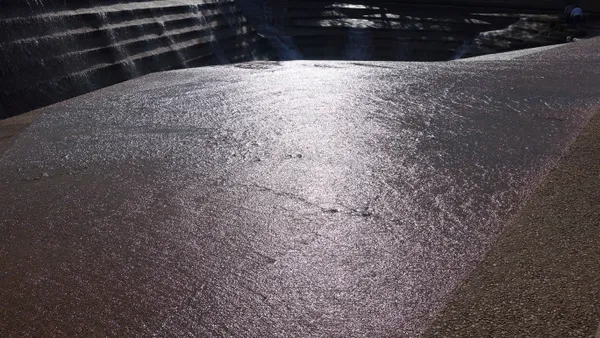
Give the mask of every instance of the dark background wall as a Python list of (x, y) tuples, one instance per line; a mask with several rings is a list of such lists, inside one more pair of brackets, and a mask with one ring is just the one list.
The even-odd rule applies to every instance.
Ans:
[[(416, 3), (408, 1), (384, 0), (361, 1), (305, 0), (286, 0), (284, 19), (273, 19), (271, 23), (255, 20), (261, 15), (249, 15), (261, 34), (267, 36), (279, 53), (281, 58), (288, 59), (300, 58), (317, 59), (412, 61), (444, 61), (467, 57), (566, 42), (568, 36), (573, 33), (562, 27), (562, 3), (549, 8), (538, 1), (537, 7), (525, 7), (517, 2), (469, 1), (423, 0)], [(272, 1), (270, 15), (278, 13), (276, 1)]]
[(95, 1), (75, 0), (14, 0), (1, 2), (0, 25), (0, 119), (11, 116), (126, 80), (152, 72), (180, 68), (261, 59), (259, 38), (240, 11), (234, 0), (185, 0), (171, 1), (99, 0)]
[[(578, 1), (564, 0), (419, 0), (389, 0), (385, 1), (361, 1), (364, 3), (377, 2), (381, 3), (383, 2), (401, 4), (405, 4), (424, 5), (428, 4), (433, 5), (458, 6), (466, 6), (479, 7), (491, 9), (495, 8), (522, 11), (530, 11), (537, 12), (549, 10), (558, 10), (562, 9), (568, 4), (574, 2), (579, 4), (585, 10), (589, 12), (600, 12), (600, 1), (594, 0), (582, 0)], [(350, 2), (357, 2), (351, 0)]]
[[(413, 19), (378, 20), (395, 27), (360, 29), (344, 27), (341, 19), (336, 24), (343, 27), (323, 27), (322, 20), (337, 20), (331, 14), (331, 4), (340, 1), (322, 0), (0, 0), (0, 119), (12, 116), (94, 90), (152, 72), (180, 68), (266, 59), (273, 55), (282, 59), (307, 58), (342, 58), (355, 57), (369, 59), (410, 60), (443, 60), (459, 53), (465, 41), (469, 41), (481, 31), (503, 28), (516, 20), (510, 17), (487, 17), (481, 25), (467, 24), (473, 11), (512, 13), (526, 12), (559, 13), (568, 1), (560, 0), (423, 0), (419, 1), (379, 0), (366, 1), (350, 0), (343, 2), (378, 6), (398, 15), (410, 15)], [(600, 1), (581, 0), (584, 11), (600, 11)], [(370, 15), (369, 10), (346, 10), (342, 16), (362, 18)], [(278, 34), (265, 38), (265, 26), (284, 25)], [(270, 22), (282, 7), (286, 8), (285, 20)], [(363, 53), (365, 40), (375, 53)], [(448, 21), (446, 17), (454, 10), (453, 21)], [(428, 20), (414, 19), (418, 15)]]

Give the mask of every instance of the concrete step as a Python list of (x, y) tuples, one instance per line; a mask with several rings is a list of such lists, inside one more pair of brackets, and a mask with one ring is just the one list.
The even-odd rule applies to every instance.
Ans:
[[(222, 44), (227, 40), (238, 36), (236, 32), (229, 29), (217, 26), (213, 28), (196, 26), (169, 32), (161, 36), (151, 35), (146, 35), (127, 40), (114, 44), (77, 51), (70, 52), (48, 58), (40, 58), (16, 67), (0, 69), (0, 76), (14, 76), (16, 80), (11, 83), (0, 83), (0, 89), (21, 85), (25, 86), (29, 84), (47, 80), (60, 73), (66, 74), (93, 67), (97, 64), (110, 64), (134, 58), (139, 54), (155, 51), (159, 48), (170, 48), (177, 50), (177, 44), (189, 42), (199, 44)], [(42, 69), (41, 72), (30, 73), (29, 76), (18, 76), (23, 70), (30, 67)], [(250, 27), (246, 27), (248, 32), (252, 31)]]
[[(0, 100), (0, 117), (6, 117), (5, 111), (12, 115), (69, 97), (68, 93), (76, 95), (159, 69), (173, 69), (206, 62), (220, 63), (251, 59), (260, 54), (256, 48), (259, 39), (255, 32), (248, 24), (234, 0), (169, 0), (147, 1), (123, 0), (119, 1), (101, 0), (94, 3), (87, 1), (57, 1), (47, 2), (38, 0), (34, 6), (28, 7), (17, 4), (6, 5), (0, 17), (0, 75), (3, 79), (0, 86), (4, 99)], [(88, 74), (94, 74), (94, 79), (84, 80)], [(152, 60), (165, 63), (152, 66)], [(21, 103), (15, 105), (15, 99)]]
[[(55, 58), (62, 58), (66, 55), (80, 54), (108, 47), (119, 49), (123, 45), (141, 41), (147, 41), (151, 43), (154, 40), (174, 37), (187, 33), (205, 30), (247, 28), (247, 26), (231, 27), (219, 16), (204, 18), (190, 18), (162, 23), (155, 23), (123, 26), (115, 29), (109, 29), (93, 30), (80, 33), (50, 37), (41, 39), (30, 39), (0, 46), (4, 52), (0, 57), (1, 62), (14, 71), (18, 71), (24, 67), (28, 67), (31, 60), (46, 63)], [(25, 53), (34, 56), (26, 59), (15, 57)]]
[[(41, 105), (48, 105), (57, 101), (98, 89), (142, 75), (154, 72), (202, 65), (217, 64), (225, 62), (235, 62), (248, 61), (245, 49), (258, 42), (258, 37), (251, 38), (247, 41), (241, 42), (233, 35), (228, 39), (222, 41), (220, 45), (220, 53), (216, 53), (212, 45), (195, 41), (189, 41), (161, 48), (157, 48), (151, 51), (137, 54), (125, 59), (112, 63), (97, 64), (92, 67), (48, 80), (32, 84), (26, 87), (14, 88), (10, 90), (0, 90), (0, 102), (6, 103), (2, 107), (7, 110), (18, 109), (32, 110)], [(223, 60), (216, 54), (233, 55), (229, 60)]]
[[(183, 26), (196, 24), (198, 19), (202, 19), (211, 20), (216, 17), (222, 17), (224, 22), (228, 24), (233, 24), (219, 12), (214, 10), (203, 10), (203, 11), (161, 15), (144, 18), (134, 18), (130, 20), (121, 20), (117, 21), (111, 20), (106, 20), (98, 26), (90, 26), (89, 22), (81, 22), (81, 27), (70, 27), (67, 25), (55, 25), (64, 29), (62, 31), (42, 29), (47, 27), (40, 27), (40, 34), (27, 37), (20, 37), (12, 36), (4, 40), (0, 43), (0, 47), (6, 47), (10, 48), (11, 45), (25, 44), (37, 40), (49, 41), (62, 39), (66, 37), (73, 36), (101, 31), (125, 31), (129, 29), (138, 27), (142, 29), (150, 28), (154, 26), (159, 26), (163, 29), (171, 29), (171, 26)], [(46, 24), (39, 24), (39, 26), (54, 26), (55, 22), (50, 22)], [(30, 30), (24, 30), (30, 34), (35, 33)], [(25, 28), (21, 27), (13, 26), (12, 29)], [(242, 16), (239, 11), (234, 14)]]
[(108, 15), (112, 13), (122, 13), (129, 12), (136, 16), (141, 15), (150, 11), (179, 11), (200, 6), (206, 7), (211, 6), (216, 8), (220, 6), (235, 4), (235, 0), (65, 0), (61, 1), (51, 0), (46, 1), (40, 0), (30, 1), (11, 1), (3, 4), (5, 10), (0, 13), (0, 21), (9, 20), (33, 19), (35, 22), (53, 18), (64, 18), (65, 16), (80, 15), (104, 13)]
[[(211, 6), (187, 7), (152, 8), (143, 10), (133, 11), (82, 13), (71, 13), (61, 16), (56, 15), (50, 16), (34, 16), (26, 18), (0, 20), (0, 40), (4, 43), (18, 42), (25, 39), (37, 39), (96, 30), (121, 28), (129, 26), (137, 26), (149, 24), (174, 21), (196, 17), (204, 17), (223, 16), (232, 24), (241, 17), (241, 12), (228, 4), (218, 8)], [(227, 13), (229, 18), (223, 13)]]
[[(50, 71), (31, 74), (35, 76), (24, 77), (22, 81), (17, 81), (0, 85), (0, 89), (8, 89), (18, 86), (37, 86), (46, 83), (56, 77), (57, 73), (61, 75), (60, 68), (62, 68), (64, 76), (68, 76), (80, 73), (114, 64), (124, 63), (126, 64), (153, 54), (160, 54), (170, 52), (179, 53), (191, 46), (195, 46), (209, 50), (214, 46), (214, 42), (218, 42), (219, 46), (226, 46), (237, 38), (237, 34), (229, 30), (214, 31), (204, 30), (192, 30), (184, 33), (161, 37), (151, 40), (137, 39), (115, 46), (107, 46), (102, 48), (66, 54), (54, 59), (50, 63), (46, 63), (42, 60), (38, 61), (30, 66), (44, 67)], [(179, 61), (184, 62), (187, 58), (182, 55)], [(1, 75), (14, 75), (7, 73)]]

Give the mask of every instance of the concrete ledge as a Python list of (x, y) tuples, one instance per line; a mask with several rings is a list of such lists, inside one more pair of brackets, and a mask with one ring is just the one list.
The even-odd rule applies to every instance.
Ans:
[(33, 111), (28, 113), (23, 114), (4, 120), (0, 120), (0, 156), (9, 148), (13, 140), (17, 136), (26, 128), (31, 124), (34, 118), (38, 115), (38, 111)]

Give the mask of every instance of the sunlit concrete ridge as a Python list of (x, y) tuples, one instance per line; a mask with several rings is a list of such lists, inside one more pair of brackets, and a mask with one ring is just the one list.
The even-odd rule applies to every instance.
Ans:
[[(30, 128), (18, 138), (2, 158), (1, 204), (5, 206), (2, 221), (2, 331), (7, 333), (50, 334), (175, 334), (257, 336), (286, 335), (422, 335), (454, 290), (473, 269), (529, 193), (598, 108), (599, 101), (596, 47), (596, 39), (507, 60), (478, 62), (425, 63), (359, 62), (267, 62), (182, 70), (149, 75), (46, 108)], [(577, 53), (580, 63), (572, 65), (571, 54)]]
[[(91, 67), (96, 73), (83, 72), (96, 90), (0, 123), (0, 336), (51, 336), (414, 337), (589, 337), (596, 334), (600, 318), (599, 241), (600, 143), (600, 38), (588, 38), (570, 43), (455, 60), (458, 48), (437, 62), (372, 61), (381, 55), (377, 29), (347, 24), (379, 24), (407, 18), (388, 9), (389, 21), (349, 20), (349, 16), (381, 15), (363, 6), (329, 3), (322, 17), (307, 19), (299, 1), (282, 11), (293, 20), (279, 24), (263, 6), (254, 18), (250, 2), (214, 1), (189, 11), (190, 1), (103, 2), (104, 9), (129, 8), (98, 18), (99, 28), (74, 27), (96, 15), (93, 8), (65, 8), (59, 21), (83, 35), (44, 58), (20, 60), (3, 73), (8, 77), (25, 70), (37, 86), (21, 87), (21, 99), (41, 96), (52, 83), (73, 87), (71, 73), (77, 67)], [(331, 41), (328, 52), (343, 60), (311, 60), (306, 57), (317, 51), (301, 32), (312, 25), (315, 41)], [(97, 33), (113, 45), (77, 51), (80, 58), (64, 53), (63, 47), (79, 46)], [(15, 42), (34, 43), (25, 36), (15, 36), (3, 58), (23, 55)], [(486, 15), (468, 25), (494, 26), (508, 19)], [(34, 73), (41, 61), (63, 66), (54, 73)], [(205, 67), (173, 70), (191, 60), (203, 60)], [(25, 27), (27, 16), (9, 19), (16, 27)], [(158, 34), (138, 36), (137, 24)], [(483, 41), (481, 30), (473, 28), (469, 36)], [(128, 73), (117, 85), (111, 75)], [(108, 50), (115, 60), (100, 63)], [(237, 23), (226, 23), (238, 14), (245, 19)], [(235, 36), (230, 27), (239, 27), (245, 34)], [(220, 57), (229, 64), (207, 65)], [(138, 60), (121, 70), (124, 59)], [(342, 32), (344, 44), (333, 38)], [(222, 54), (224, 40), (232, 44)]]

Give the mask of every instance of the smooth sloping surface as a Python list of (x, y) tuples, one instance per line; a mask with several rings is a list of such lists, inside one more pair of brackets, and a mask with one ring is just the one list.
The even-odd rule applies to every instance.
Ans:
[(0, 300), (0, 331), (9, 334), (89, 334), (308, 335), (417, 335), (422, 333), (455, 287), (465, 277), (503, 228), (504, 221), (518, 208), (526, 193), (562, 152), (599, 103), (598, 69), (585, 63), (522, 61), (429, 64), (316, 62), (260, 63), (158, 73), (101, 90), (48, 108), (3, 156), (0, 203), (6, 216), (0, 220)]

